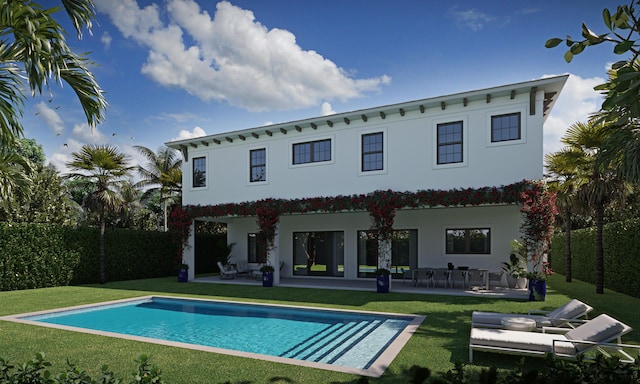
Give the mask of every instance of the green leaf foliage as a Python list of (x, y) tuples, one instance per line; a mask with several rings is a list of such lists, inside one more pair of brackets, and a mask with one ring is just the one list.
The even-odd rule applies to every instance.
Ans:
[[(640, 297), (640, 281), (637, 277), (637, 273), (640, 269), (640, 257), (637, 257), (640, 246), (640, 218), (624, 221), (606, 224), (603, 233), (604, 240), (605, 278), (607, 288), (636, 297)], [(571, 235), (572, 263), (572, 276), (589, 283), (595, 283), (595, 256), (593, 248), (595, 236), (595, 228), (586, 228), (572, 231)], [(554, 235), (550, 254), (553, 270), (561, 274), (566, 274), (564, 263), (564, 233)]]

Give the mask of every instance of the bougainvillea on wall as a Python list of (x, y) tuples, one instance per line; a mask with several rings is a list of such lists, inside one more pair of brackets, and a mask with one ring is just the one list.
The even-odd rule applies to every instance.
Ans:
[[(267, 243), (268, 250), (272, 248), (280, 215), (294, 214), (352, 212), (357, 211), (368, 212), (371, 218), (372, 228), (379, 239), (391, 239), (395, 215), (398, 209), (420, 209), (434, 207), (456, 207), (488, 205), (521, 204), (526, 222), (531, 222), (532, 233), (540, 227), (547, 228), (550, 221), (553, 225), (553, 218), (547, 217), (552, 211), (540, 210), (537, 206), (529, 208), (529, 202), (539, 201), (533, 197), (548, 196), (543, 182), (524, 181), (500, 187), (490, 187), (444, 190), (422, 190), (414, 192), (376, 191), (368, 194), (328, 197), (318, 197), (299, 199), (265, 199), (256, 201), (202, 206), (189, 205), (175, 208), (170, 215), (170, 229), (175, 235), (174, 240), (185, 246), (188, 240), (192, 221), (200, 217), (256, 217), (260, 233)], [(543, 204), (555, 202), (548, 198)]]

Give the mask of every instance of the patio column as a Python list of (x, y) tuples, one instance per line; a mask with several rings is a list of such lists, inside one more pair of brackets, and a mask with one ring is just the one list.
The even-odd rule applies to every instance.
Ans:
[(189, 237), (185, 246), (183, 250), (183, 262), (189, 265), (188, 274), (188, 280), (190, 281), (195, 278), (195, 222), (196, 221), (192, 220), (189, 233)]
[(273, 244), (276, 246), (270, 251), (271, 253), (269, 256), (270, 260), (272, 260), (272, 264), (274, 268), (274, 285), (279, 285), (280, 281), (280, 258), (278, 248), (279, 250), (279, 222), (276, 226), (276, 232), (275, 230), (274, 240)]
[[(392, 244), (392, 239), (378, 239), (378, 268), (384, 268), (391, 271), (391, 266)], [(390, 276), (389, 281), (389, 289), (391, 289), (392, 280)]]

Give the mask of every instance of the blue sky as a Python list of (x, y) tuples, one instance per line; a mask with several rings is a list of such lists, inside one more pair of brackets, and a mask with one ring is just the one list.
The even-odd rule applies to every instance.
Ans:
[[(531, 80), (566, 73), (572, 75), (545, 126), (545, 153), (560, 149), (559, 139), (570, 124), (584, 120), (601, 105), (600, 96), (592, 88), (605, 80), (607, 64), (626, 58), (614, 55), (610, 44), (589, 49), (568, 64), (563, 59), (564, 48), (546, 49), (543, 44), (550, 37), (579, 36), (582, 21), (598, 33), (605, 32), (601, 17), (603, 7), (615, 9), (617, 1), (485, 1), (273, 0), (267, 1), (245, 0), (217, 1), (193, 0), (95, 0), (98, 13), (92, 34), (85, 33), (81, 41), (71, 32), (67, 41), (76, 51), (86, 52), (97, 65), (92, 70), (106, 94), (109, 105), (104, 123), (90, 130), (77, 100), (67, 85), (51, 87), (43, 96), (32, 99), (24, 108), (25, 137), (36, 139), (44, 148), (47, 161), (63, 172), (72, 152), (89, 143), (114, 145), (131, 156), (134, 163), (144, 161), (132, 146), (141, 145), (156, 150), (167, 141), (282, 122)], [(60, 3), (54, 0), (40, 1), (46, 8)], [(64, 12), (58, 16), (68, 26)]]

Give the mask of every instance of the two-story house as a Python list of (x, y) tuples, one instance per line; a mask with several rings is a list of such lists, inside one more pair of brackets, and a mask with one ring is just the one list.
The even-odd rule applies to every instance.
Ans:
[[(540, 180), (543, 176), (543, 125), (569, 76), (565, 75), (531, 81), (278, 124), (171, 142), (167, 146), (183, 151), (183, 204), (194, 206), (249, 203), (266, 199), (279, 199), (282, 203), (322, 197), (328, 201), (339, 196), (360, 196), (383, 190), (411, 193), (428, 190), (442, 191), (438, 196), (446, 196), (447, 192), (486, 187), (502, 188), (525, 180)], [(519, 238), (522, 219), (519, 204), (501, 202), (493, 204), (458, 204), (449, 202), (396, 209), (394, 218), (391, 262), (392, 272), (399, 273), (399, 268), (442, 267), (450, 263), (498, 271), (510, 252), (510, 240)], [(377, 264), (377, 249), (371, 235), (372, 217), (367, 210), (352, 209), (348, 204), (342, 209), (333, 209), (329, 212), (319, 209), (280, 215), (270, 262), (284, 267), (276, 272), (276, 285), (280, 276), (297, 276), (309, 278), (355, 279), (372, 277)], [(228, 243), (235, 243), (234, 258), (258, 264), (264, 255), (256, 239), (259, 228), (254, 215), (226, 214), (202, 219), (227, 223)], [(194, 264), (193, 247), (186, 247), (184, 261)]]

